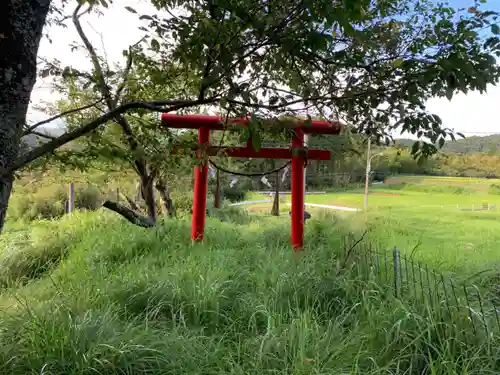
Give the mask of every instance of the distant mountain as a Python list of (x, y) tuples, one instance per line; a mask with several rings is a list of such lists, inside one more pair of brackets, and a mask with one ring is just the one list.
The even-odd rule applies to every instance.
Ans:
[[(463, 139), (459, 139), (455, 142), (448, 140), (443, 147), (442, 152), (459, 154), (480, 153), (500, 154), (500, 134), (494, 134), (496, 135), (482, 136), (473, 136)], [(47, 139), (31, 134), (22, 139), (29, 148), (33, 148), (39, 144), (47, 142)], [(416, 140), (402, 138), (402, 139), (395, 139), (395, 147), (406, 148), (411, 148), (415, 141)], [(56, 137), (64, 133), (65, 129), (63, 128), (45, 128), (39, 131), (51, 136)], [(339, 137), (334, 137), (337, 143)]]
[[(494, 134), (496, 135), (482, 136), (473, 136), (463, 139), (459, 139), (455, 142), (448, 140), (445, 144), (441, 151), (448, 153), (464, 154), (475, 153), (485, 153), (500, 154), (500, 134)], [(414, 140), (406, 139), (399, 139), (395, 140), (395, 147), (409, 148), (413, 146)]]
[[(28, 148), (32, 148), (40, 144), (41, 143), (46, 143), (49, 139), (32, 134), (22, 137), (22, 141)], [(39, 130), (40, 133), (43, 133), (49, 135), (47, 136), (57, 137), (62, 134), (66, 131), (62, 128), (44, 128)]]

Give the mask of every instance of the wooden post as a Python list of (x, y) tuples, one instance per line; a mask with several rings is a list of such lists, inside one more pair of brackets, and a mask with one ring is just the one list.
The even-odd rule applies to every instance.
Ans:
[(70, 183), (69, 185), (68, 196), (68, 213), (73, 213), (75, 208), (75, 196), (74, 183)]
[[(275, 216), (279, 216), (280, 214), (280, 202), (279, 204), (280, 197), (280, 193), (279, 195), (280, 189), (280, 181), (279, 172), (276, 172), (275, 177), (275, 191), (273, 203), (271, 213), (271, 215)], [(274, 162), (273, 165), (274, 167)]]
[(400, 298), (400, 291), (401, 287), (400, 280), (400, 257), (398, 249), (395, 247), (393, 251), (394, 272), (394, 284), (395, 296), (396, 298)]
[(216, 171), (216, 184), (215, 191), (214, 204), (214, 208), (215, 208), (219, 209), (220, 207), (221, 202), (220, 189), (220, 172), (218, 168)]

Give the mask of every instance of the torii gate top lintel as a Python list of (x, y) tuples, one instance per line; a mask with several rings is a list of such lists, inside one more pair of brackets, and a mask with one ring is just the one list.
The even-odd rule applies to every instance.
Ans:
[[(228, 127), (223, 124), (227, 120), (220, 116), (196, 115), (180, 115), (168, 113), (162, 113), (161, 118), (162, 127), (163, 126), (171, 128), (198, 129), (203, 127), (212, 130), (226, 130)], [(339, 121), (332, 122), (317, 120), (313, 120), (308, 123), (304, 120), (297, 119), (296, 122), (295, 128), (300, 128), (306, 134), (325, 134), (338, 135), (342, 129), (342, 125)], [(249, 123), (250, 119), (246, 118), (233, 118), (228, 120), (234, 126), (245, 126)]]

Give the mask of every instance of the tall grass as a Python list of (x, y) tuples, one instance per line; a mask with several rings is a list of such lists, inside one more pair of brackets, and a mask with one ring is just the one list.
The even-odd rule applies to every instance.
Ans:
[(0, 240), (0, 265), (3, 287), (0, 297), (0, 374), (352, 374), (484, 374), (498, 370), (498, 346), (460, 345), (460, 339), (441, 336), (443, 322), (433, 321), (409, 308), (410, 304), (392, 298), (379, 283), (361, 278), (354, 267), (346, 266), (342, 224), (327, 214), (307, 222), (307, 247), (302, 254), (294, 254), (289, 247), (289, 222), (281, 218), (237, 219), (233, 213), (226, 215), (225, 222), (209, 218), (205, 243), (192, 245), (189, 240), (189, 221), (166, 221), (153, 230), (137, 228), (107, 213), (74, 214), (59, 221), (42, 221), (23, 227), (13, 227)]

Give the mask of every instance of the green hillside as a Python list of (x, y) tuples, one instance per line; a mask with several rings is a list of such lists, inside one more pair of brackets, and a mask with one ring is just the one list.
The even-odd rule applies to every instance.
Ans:
[[(459, 139), (455, 142), (449, 141), (442, 147), (442, 152), (449, 153), (463, 154), (476, 153), (497, 153), (500, 149), (500, 134), (493, 134), (495, 135), (483, 136), (473, 136), (463, 139)], [(397, 139), (395, 143), (397, 147), (401, 147), (408, 148), (412, 146), (415, 141), (410, 139)]]

